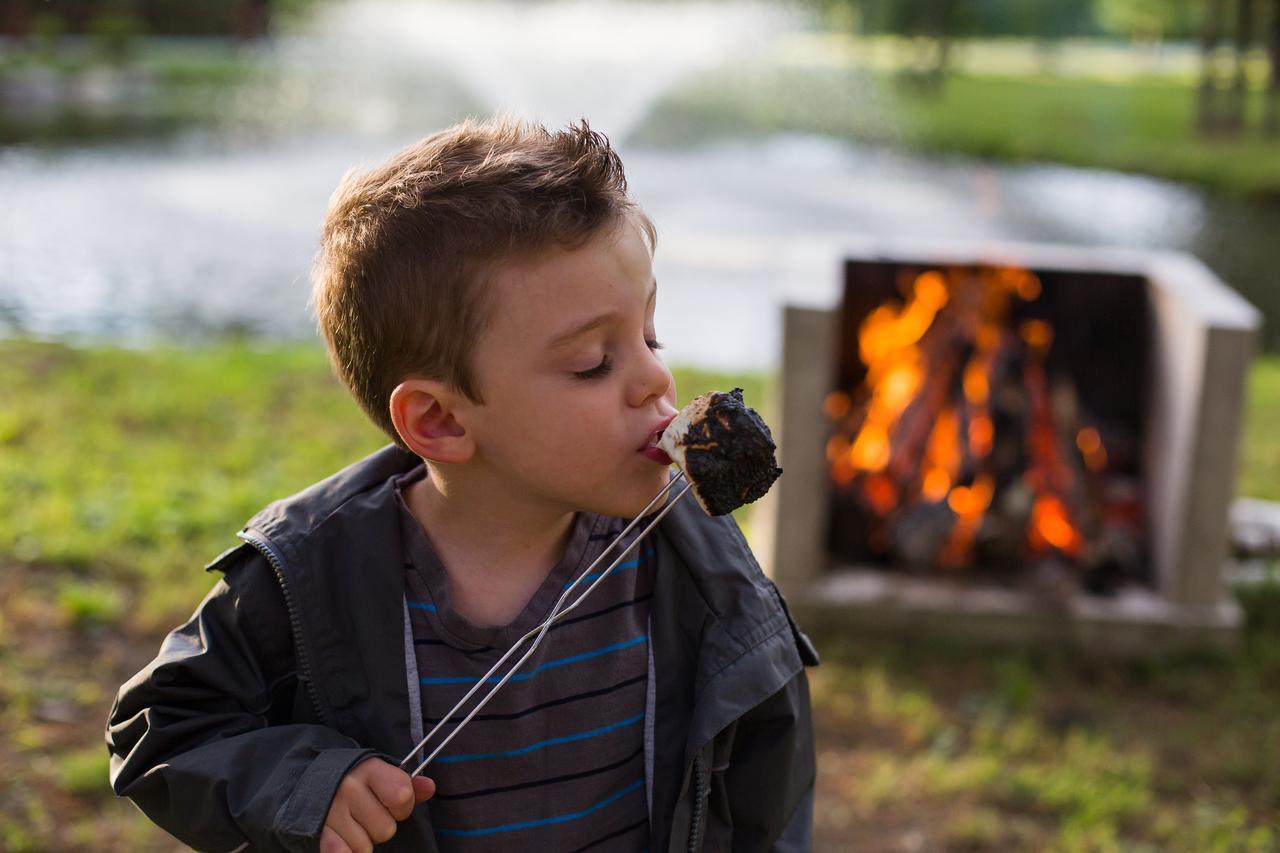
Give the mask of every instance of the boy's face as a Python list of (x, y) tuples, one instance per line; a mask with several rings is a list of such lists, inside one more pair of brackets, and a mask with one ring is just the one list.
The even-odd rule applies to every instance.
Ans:
[(654, 316), (656, 289), (649, 251), (638, 226), (628, 218), (574, 250), (553, 249), (532, 259), (502, 265), (494, 272), (491, 320), (473, 353), (473, 366), (485, 403), (468, 409), (465, 422), (475, 444), (476, 460), (485, 462), (516, 493), (569, 510), (588, 510), (624, 518), (638, 514), (667, 481), (667, 467), (641, 451), (676, 414), (674, 380), (658, 354)]

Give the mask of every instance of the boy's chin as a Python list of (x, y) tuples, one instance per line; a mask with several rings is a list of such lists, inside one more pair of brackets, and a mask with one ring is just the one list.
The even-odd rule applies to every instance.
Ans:
[(601, 515), (630, 519), (637, 517), (643, 512), (650, 515), (661, 510), (672, 496), (670, 491), (650, 507), (650, 502), (661, 492), (667, 482), (666, 471), (661, 471), (659, 475), (636, 483), (625, 490), (619, 490), (602, 498), (596, 505), (587, 508)]

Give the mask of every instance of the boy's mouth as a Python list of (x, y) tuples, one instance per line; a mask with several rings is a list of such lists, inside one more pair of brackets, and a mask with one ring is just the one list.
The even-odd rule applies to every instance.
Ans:
[(664, 420), (662, 424), (651, 433), (646, 444), (639, 448), (638, 451), (653, 461), (666, 465), (672, 464), (668, 454), (657, 446), (667, 426), (675, 418), (673, 416)]
[(662, 421), (649, 436), (648, 441), (637, 450), (642, 451), (657, 446), (664, 432), (671, 422), (676, 418), (672, 415), (662, 420)]

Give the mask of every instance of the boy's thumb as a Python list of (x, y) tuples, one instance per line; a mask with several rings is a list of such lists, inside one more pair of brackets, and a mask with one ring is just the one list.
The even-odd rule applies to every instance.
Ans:
[(413, 776), (412, 781), (416, 802), (423, 802), (429, 799), (434, 795), (436, 788), (434, 781), (429, 778), (421, 776)]

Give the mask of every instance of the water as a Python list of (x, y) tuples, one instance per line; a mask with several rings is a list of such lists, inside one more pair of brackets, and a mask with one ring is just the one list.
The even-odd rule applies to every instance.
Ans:
[[(186, 134), (165, 141), (58, 149), (0, 148), (0, 329), (42, 336), (146, 342), (158, 337), (188, 341), (231, 331), (271, 337), (311, 337), (307, 275), (327, 197), (347, 167), (377, 162), (405, 144), (470, 112), (504, 111), (559, 124), (585, 114), (617, 143), (626, 164), (633, 194), (658, 223), (659, 330), (671, 362), (725, 368), (770, 368), (779, 359), (781, 307), (786, 303), (832, 304), (838, 296), (840, 255), (880, 239), (959, 240), (1021, 239), (1062, 243), (1175, 249), (1195, 253), (1272, 318), (1280, 318), (1280, 290), (1274, 279), (1280, 210), (1139, 176), (1047, 166), (998, 167), (968, 160), (927, 158), (807, 136), (730, 139), (688, 147), (633, 144), (653, 102), (682, 76), (757, 53), (776, 33), (804, 23), (790, 7), (726, 2), (593, 4), (590, 16), (582, 3), (408, 5), (390, 0), (360, 0), (332, 6), (305, 29), (276, 43), (280, 72), (272, 86), (246, 90), (230, 108), (228, 127), (243, 129), (245, 116), (258, 117), (257, 133)], [(1280, 323), (1272, 323), (1270, 345), (1280, 349)]]

